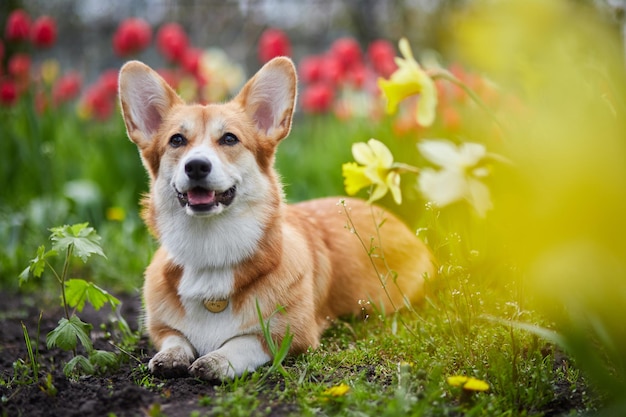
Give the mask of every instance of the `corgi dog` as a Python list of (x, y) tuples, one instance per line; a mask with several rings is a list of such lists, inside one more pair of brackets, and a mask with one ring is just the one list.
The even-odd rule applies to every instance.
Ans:
[(144, 200), (143, 220), (161, 244), (145, 272), (144, 295), (147, 332), (158, 351), (149, 362), (150, 372), (163, 377), (193, 376), (208, 380), (231, 378), (253, 370), (273, 359), (262, 330), (260, 315), (269, 326), (272, 338), (279, 343), (288, 331), (292, 337), (289, 353), (296, 354), (318, 347), (320, 335), (334, 318), (360, 313), (367, 303), (383, 312), (391, 312), (409, 300), (419, 300), (423, 295), (424, 277), (433, 273), (432, 256), (424, 244), (395, 215), (356, 199), (324, 198), (293, 205), (285, 203), (281, 183), (273, 165), (277, 146), (290, 132), (297, 91), (296, 71), (290, 58), (278, 57), (267, 63), (248, 81), (235, 98), (225, 104), (186, 104), (154, 70), (139, 61), (126, 62), (119, 74), (119, 96), (127, 134), (136, 145), (149, 176), (150, 190)]

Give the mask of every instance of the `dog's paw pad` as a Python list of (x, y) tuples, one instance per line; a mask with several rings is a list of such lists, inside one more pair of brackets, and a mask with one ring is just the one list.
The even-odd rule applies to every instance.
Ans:
[(151, 373), (157, 376), (167, 378), (172, 378), (188, 376), (188, 369), (190, 362), (185, 356), (185, 355), (175, 350), (167, 350), (156, 354), (149, 362), (149, 369)]
[(228, 360), (222, 355), (214, 353), (211, 353), (197, 359), (189, 368), (189, 373), (198, 378), (205, 380), (219, 380), (233, 377), (234, 374)]

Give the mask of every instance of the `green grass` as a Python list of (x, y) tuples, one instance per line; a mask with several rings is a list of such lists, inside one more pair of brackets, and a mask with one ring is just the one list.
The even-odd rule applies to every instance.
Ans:
[[(555, 397), (554, 387), (565, 382), (574, 389), (586, 389), (585, 382), (578, 372), (573, 372), (569, 360), (555, 361), (555, 348), (527, 332), (479, 319), (466, 332), (465, 316), (457, 311), (455, 295), (440, 289), (416, 312), (404, 312), (389, 316), (373, 316), (364, 321), (360, 319), (335, 322), (326, 332), (319, 349), (287, 360), (284, 366), (286, 377), (274, 371), (259, 390), (259, 382), (271, 368), (267, 366), (254, 373), (222, 384), (218, 389), (218, 395), (198, 401), (198, 415), (206, 416), (235, 415), (266, 415), (276, 407), (291, 408), (292, 415), (309, 416), (339, 415), (354, 416), (395, 416), (400, 415), (423, 416), (465, 415), (472, 416), (540, 416)], [(487, 381), (491, 387), (487, 392), (468, 393), (447, 384), (446, 377), (460, 374), (474, 377)], [(493, 308), (513, 311), (500, 293), (493, 303), (492, 294), (474, 294), (474, 301), (484, 306), (476, 313)], [(328, 396), (324, 391), (344, 383), (350, 388), (342, 396)], [(590, 401), (584, 407), (594, 407)], [(579, 414), (575, 409), (571, 415)]]

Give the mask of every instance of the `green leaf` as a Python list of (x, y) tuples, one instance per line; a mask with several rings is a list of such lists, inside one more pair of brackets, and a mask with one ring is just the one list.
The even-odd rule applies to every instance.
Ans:
[(91, 375), (95, 373), (95, 369), (91, 362), (87, 358), (82, 355), (77, 355), (66, 364), (63, 369), (64, 374), (68, 377), (73, 374), (86, 374)]
[(36, 277), (40, 277), (42, 274), (47, 264), (46, 260), (51, 257), (57, 256), (58, 252), (53, 249), (46, 252), (44, 245), (38, 247), (37, 253), (35, 257), (29, 261), (29, 266), (22, 271), (19, 276), (19, 285), (21, 285), (29, 280), (31, 274)]
[(120, 301), (115, 297), (111, 295), (105, 290), (93, 284), (81, 279), (72, 279), (65, 282), (66, 290), (66, 299), (69, 306), (78, 310), (79, 312), (83, 310), (86, 300), (97, 310), (101, 308), (107, 303), (114, 307), (120, 304)]
[(511, 320), (507, 320), (497, 317), (489, 315), (482, 315), (481, 317), (489, 321), (527, 331), (535, 335), (564, 349), (568, 349), (568, 345), (565, 338), (562, 335), (555, 331), (538, 325)]
[(89, 362), (97, 368), (99, 372), (104, 372), (110, 369), (117, 367), (118, 363), (117, 356), (115, 353), (107, 351), (101, 350), (93, 350), (89, 356)]
[(64, 350), (74, 350), (77, 346), (77, 341), (80, 341), (87, 351), (93, 350), (92, 342), (89, 336), (92, 326), (89, 324), (81, 321), (78, 317), (74, 315), (70, 319), (62, 318), (59, 322), (58, 326), (47, 335), (46, 342), (48, 349), (55, 347), (58, 347)]
[(99, 243), (100, 237), (93, 228), (89, 227), (87, 222), (70, 226), (66, 225), (50, 229), (52, 233), (50, 238), (53, 242), (53, 249), (61, 251), (67, 251), (70, 246), (73, 246), (73, 254), (78, 257), (85, 263), (92, 254), (96, 254), (106, 258)]

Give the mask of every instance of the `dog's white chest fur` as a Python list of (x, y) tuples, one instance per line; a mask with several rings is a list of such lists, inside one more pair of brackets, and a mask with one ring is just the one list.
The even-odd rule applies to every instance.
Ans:
[(217, 349), (226, 341), (239, 334), (241, 321), (233, 312), (231, 302), (223, 311), (216, 313), (209, 311), (203, 303), (207, 300), (219, 300), (228, 299), (233, 290), (234, 280), (233, 270), (229, 268), (207, 269), (198, 271), (187, 268), (184, 272), (178, 288), (178, 292), (185, 311), (185, 317), (177, 326), (181, 332), (185, 335), (200, 355), (204, 355)]

